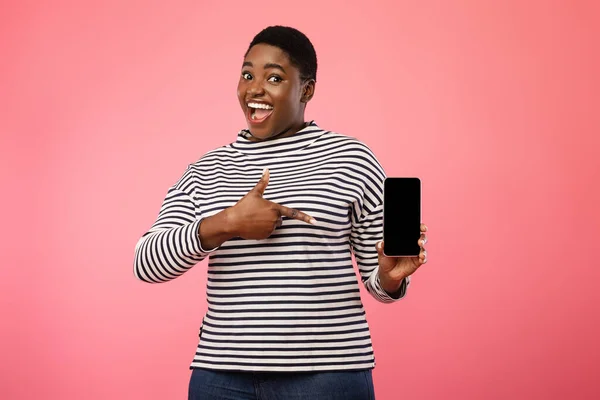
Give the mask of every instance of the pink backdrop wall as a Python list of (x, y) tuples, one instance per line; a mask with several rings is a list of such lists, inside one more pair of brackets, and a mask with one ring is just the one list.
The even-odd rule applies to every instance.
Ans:
[(323, 127), (360, 138), (372, 148), (390, 175), (419, 175), (424, 182), (423, 218), (430, 228), (429, 263), (415, 275), (409, 296), (399, 304), (383, 305), (364, 295), (377, 358), (374, 375), (378, 399), (598, 399), (600, 312), (598, 244), (600, 237), (600, 116), (598, 3), (593, 1), (318, 1), (300, 2), (184, 1), (169, 5), (163, 1), (23, 1), (3, 2), (0, 13), (0, 102), (2, 209), (0, 293), (1, 330), (0, 399), (184, 399), (200, 321), (204, 309), (205, 263), (173, 282), (154, 286), (135, 281), (131, 268), (136, 240), (153, 221), (168, 186), (204, 152), (231, 141), (244, 122), (235, 94), (242, 55), (253, 35), (268, 24), (288, 24), (303, 30), (314, 42), (320, 62), (317, 90), (307, 114)]

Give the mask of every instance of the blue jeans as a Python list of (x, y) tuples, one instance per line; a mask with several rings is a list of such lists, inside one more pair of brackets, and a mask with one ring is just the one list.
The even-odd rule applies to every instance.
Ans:
[(371, 370), (345, 372), (287, 373), (261, 373), (221, 371), (201, 369), (193, 369), (190, 380), (188, 400), (342, 400), (374, 400), (375, 397)]

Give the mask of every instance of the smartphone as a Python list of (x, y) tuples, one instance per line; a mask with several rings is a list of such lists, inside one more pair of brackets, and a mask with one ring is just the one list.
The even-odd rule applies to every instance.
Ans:
[(420, 230), (421, 218), (421, 182), (419, 178), (413, 177), (387, 177), (384, 182), (383, 219), (383, 227), (384, 255), (394, 257), (407, 257), (418, 256), (420, 252), (420, 247), (418, 242), (421, 234)]

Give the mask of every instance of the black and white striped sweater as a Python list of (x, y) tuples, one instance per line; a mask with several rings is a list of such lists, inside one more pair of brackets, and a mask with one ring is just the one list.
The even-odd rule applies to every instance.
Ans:
[[(368, 147), (356, 139), (321, 129), (313, 122), (293, 136), (262, 142), (249, 141), (249, 131), (241, 130), (235, 142), (209, 152), (189, 167), (179, 181), (169, 189), (155, 223), (141, 238), (136, 246), (134, 272), (137, 278), (150, 283), (164, 282), (178, 277), (208, 256), (207, 311), (200, 330), (200, 340), (191, 367), (240, 371), (322, 371), (367, 369), (375, 366), (371, 338), (359, 292), (359, 282), (351, 260), (354, 254), (360, 277), (368, 292), (380, 302), (389, 303), (403, 298), (411, 278), (404, 281), (399, 299), (392, 298), (381, 288), (378, 277), (378, 260), (375, 244), (382, 239), (382, 198), (384, 170)], [(270, 169), (270, 179), (263, 198), (308, 213), (318, 221), (316, 225), (286, 218), (268, 239), (259, 241), (234, 238), (216, 249), (203, 249), (198, 237), (198, 227), (203, 219), (233, 205), (257, 184), (265, 167)]]

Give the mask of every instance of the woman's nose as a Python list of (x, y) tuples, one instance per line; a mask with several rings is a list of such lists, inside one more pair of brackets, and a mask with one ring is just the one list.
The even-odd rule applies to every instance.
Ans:
[(255, 95), (257, 94), (261, 94), (264, 92), (264, 88), (262, 84), (262, 83), (255, 79), (251, 81), (249, 86), (248, 89), (248, 93)]

